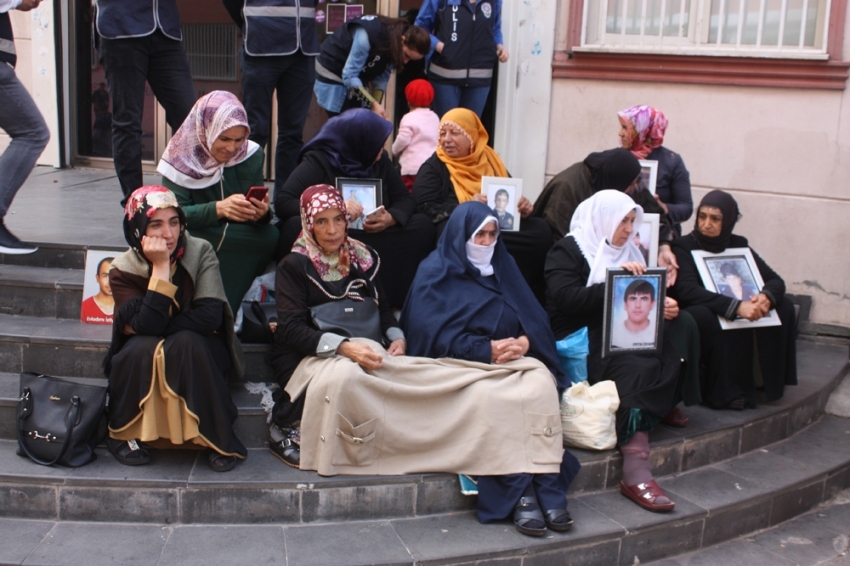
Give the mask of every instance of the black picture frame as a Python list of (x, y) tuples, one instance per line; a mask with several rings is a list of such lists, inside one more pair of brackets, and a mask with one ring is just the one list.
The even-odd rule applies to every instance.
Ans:
[[(625, 269), (607, 269), (603, 321), (602, 358), (629, 353), (657, 353), (661, 350), (664, 321), (664, 304), (666, 296), (666, 268), (648, 268), (643, 275), (634, 275)], [(653, 304), (647, 305), (640, 298), (649, 296), (647, 285), (652, 288)], [(642, 317), (648, 324), (643, 329), (635, 331), (628, 326), (640, 325), (642, 321), (635, 319)], [(627, 308), (627, 292), (629, 297), (635, 297), (633, 311)]]
[(383, 206), (383, 183), (381, 178), (359, 178), (337, 177), (335, 181), (336, 188), (341, 192), (343, 199), (347, 201), (352, 198), (358, 201), (363, 207), (363, 213), (360, 218), (354, 220), (349, 222), (349, 228), (358, 229), (362, 229), (364, 220), (366, 216)]

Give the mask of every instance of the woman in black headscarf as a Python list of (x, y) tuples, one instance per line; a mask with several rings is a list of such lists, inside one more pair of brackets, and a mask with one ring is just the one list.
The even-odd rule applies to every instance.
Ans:
[(280, 220), (281, 239), (279, 249), (280, 258), (289, 252), (301, 230), (300, 199), (303, 192), (309, 187), (316, 185), (337, 186), (337, 177), (377, 178), (382, 180), (382, 207), (373, 214), (351, 198), (346, 202), (349, 220), (359, 227), (348, 230), (351, 237), (373, 248), (384, 262), (393, 268), (381, 271), (380, 277), (389, 305), (401, 308), (420, 261), (434, 248), (435, 228), (427, 217), (416, 213), (416, 202), (407, 190), (398, 172), (382, 147), (392, 131), (392, 124), (369, 110), (353, 109), (329, 120), (312, 140), (304, 146), (299, 159), (300, 163), (274, 198), (275, 213)]
[[(670, 292), (698, 323), (701, 339), (701, 388), (704, 403), (715, 408), (741, 409), (756, 406), (756, 389), (763, 387), (766, 401), (777, 400), (783, 396), (784, 386), (797, 384), (795, 336), (796, 324), (793, 304), (785, 295), (785, 282), (751, 249), (764, 286), (756, 296), (737, 296), (732, 289), (729, 293), (715, 293), (706, 289), (702, 283), (692, 252), (697, 249), (717, 254), (729, 248), (748, 248), (747, 238), (733, 234), (734, 227), (740, 216), (737, 203), (730, 194), (715, 189), (704, 196), (698, 208), (694, 231), (674, 241), (673, 248), (680, 267), (678, 280)], [(782, 326), (721, 330), (718, 317), (756, 321), (775, 309)], [(757, 374), (761, 374), (762, 384), (757, 383)]]
[(162, 186), (146, 186), (136, 190), (127, 201), (124, 220), (124, 235), (131, 248), (113, 261), (109, 275), (115, 304), (112, 342), (104, 363), (110, 394), (108, 448), (118, 461), (127, 465), (146, 464), (151, 458), (140, 441), (155, 447), (168, 447), (188, 444), (209, 448), (208, 464), (213, 471), (229, 471), (248, 453), (232, 429), (238, 412), (231, 398), (226, 379), (240, 380), (244, 372), (244, 362), (241, 349), (233, 331), (234, 319), (225, 295), (215, 252), (209, 242), (186, 234), (186, 219), (173, 193)]
[[(457, 206), (449, 218), (435, 251), (421, 264), (406, 302), (400, 321), (408, 338), (409, 355), (436, 358), (452, 358), (487, 364), (503, 364), (515, 360), (533, 358), (544, 365), (554, 378), (551, 383), (552, 400), (557, 400), (569, 384), (560, 366), (555, 349), (554, 336), (547, 322), (546, 315), (501, 239), (494, 211), (482, 202), (470, 201)], [(516, 474), (478, 477), (478, 516), (482, 523), (504, 520), (512, 515), (517, 529), (524, 534), (540, 536), (548, 529), (567, 531), (572, 523), (566, 508), (566, 490), (580, 468), (578, 462), (568, 451), (564, 451), (560, 473), (536, 474)], [(546, 416), (554, 419), (552, 430), (560, 430), (560, 417), (553, 415), (528, 414), (529, 421)], [(539, 428), (547, 430), (552, 424), (541, 424)], [(539, 406), (534, 412), (544, 412)]]

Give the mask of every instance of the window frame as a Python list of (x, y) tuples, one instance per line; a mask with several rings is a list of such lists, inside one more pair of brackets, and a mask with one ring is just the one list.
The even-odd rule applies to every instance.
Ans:
[(553, 78), (569, 78), (726, 85), (845, 90), (850, 62), (841, 61), (848, 0), (831, 0), (827, 28), (826, 59), (790, 57), (713, 54), (675, 54), (646, 51), (587, 50), (582, 48), (584, 0), (568, 0), (567, 51), (555, 51), (553, 59)]

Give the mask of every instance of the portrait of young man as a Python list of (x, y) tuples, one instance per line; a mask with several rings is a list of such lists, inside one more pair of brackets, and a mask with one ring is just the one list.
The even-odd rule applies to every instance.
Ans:
[(622, 310), (614, 317), (611, 339), (611, 349), (625, 349), (644, 348), (651, 349), (656, 346), (656, 322), (655, 318), (656, 304), (656, 293), (655, 288), (650, 282), (643, 279), (635, 279), (627, 287), (624, 293)]

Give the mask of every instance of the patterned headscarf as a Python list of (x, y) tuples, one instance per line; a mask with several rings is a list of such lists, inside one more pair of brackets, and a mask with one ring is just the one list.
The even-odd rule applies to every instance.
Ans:
[(442, 146), (438, 146), (436, 153), (439, 159), (447, 166), (454, 189), (459, 203), (470, 201), (473, 197), (481, 192), (481, 178), (484, 176), (509, 177), (507, 170), (499, 155), (488, 144), (489, 136), (481, 121), (473, 111), (463, 108), (456, 108), (447, 112), (441, 119), (440, 128), (447, 124), (460, 128), (471, 143), (471, 153), (466, 157), (453, 158), (446, 154)]
[(300, 206), (302, 229), (292, 248), (292, 252), (299, 253), (309, 258), (323, 281), (338, 281), (348, 276), (352, 263), (365, 273), (374, 263), (372, 255), (365, 245), (357, 240), (348, 237), (346, 227), (346, 235), (338, 251), (332, 254), (325, 253), (315, 238), (313, 231), (316, 215), (330, 209), (337, 209), (347, 216), (345, 203), (340, 193), (335, 187), (323, 184), (310, 186), (301, 194)]
[[(250, 133), (246, 111), (236, 96), (226, 91), (213, 91), (198, 100), (181, 126), (170, 140), (159, 163), (157, 171), (176, 184), (189, 189), (204, 189), (218, 182), (221, 178), (223, 169), (240, 163), (252, 155), (259, 149), (259, 145), (247, 140), (247, 133)], [(241, 125), (246, 128), (246, 142), (228, 162), (222, 164), (211, 153), (213, 144), (225, 130)]]
[(171, 264), (183, 257), (186, 243), (185, 235), (186, 227), (186, 218), (184, 212), (180, 207), (174, 194), (164, 187), (155, 185), (141, 187), (135, 190), (127, 200), (123, 222), (124, 235), (127, 242), (140, 256), (144, 257), (141, 240), (146, 233), (147, 227), (152, 216), (160, 209), (175, 208), (177, 211), (181, 229), (177, 244), (171, 254)]
[(651, 151), (663, 144), (664, 135), (669, 122), (661, 111), (646, 105), (638, 105), (618, 112), (619, 119), (628, 126), (631, 137), (631, 145), (628, 149), (639, 159), (645, 159)]

